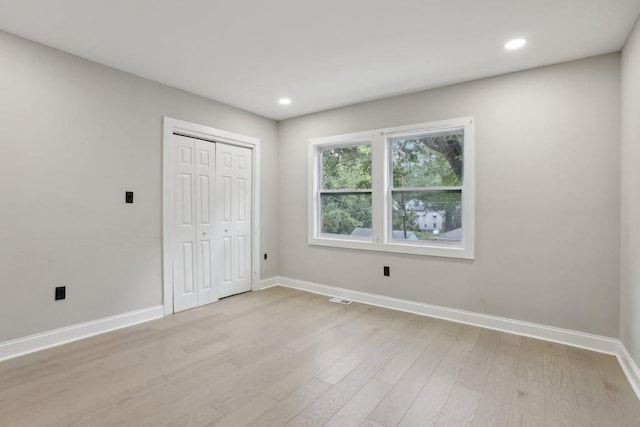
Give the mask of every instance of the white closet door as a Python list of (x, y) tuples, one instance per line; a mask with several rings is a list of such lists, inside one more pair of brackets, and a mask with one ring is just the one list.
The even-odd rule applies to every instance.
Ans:
[(216, 174), (218, 203), (216, 203), (216, 224), (219, 224), (216, 236), (220, 252), (218, 270), (219, 298), (251, 290), (252, 202), (252, 149), (216, 143)]
[(174, 185), (173, 192), (175, 196), (173, 242), (172, 258), (173, 264), (174, 312), (198, 306), (197, 235), (197, 229), (195, 215), (196, 193), (196, 172), (195, 168), (196, 154), (196, 140), (180, 136), (174, 135), (174, 146), (176, 163), (174, 173)]
[(217, 300), (215, 285), (214, 240), (215, 151), (215, 143), (174, 135), (177, 164), (174, 181), (175, 209), (173, 241), (173, 267), (174, 311), (176, 312), (199, 306)]
[(198, 305), (204, 305), (217, 300), (217, 295), (215, 283), (215, 273), (216, 263), (214, 259), (214, 229), (215, 177), (215, 144), (207, 141), (196, 140), (196, 199), (197, 245), (198, 285)]

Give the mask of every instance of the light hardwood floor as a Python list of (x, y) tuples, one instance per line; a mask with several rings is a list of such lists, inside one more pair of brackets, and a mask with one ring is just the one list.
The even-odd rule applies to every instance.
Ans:
[(636, 399), (614, 357), (542, 341), (355, 303), (349, 306), (330, 303), (326, 297), (283, 288), (272, 289), (235, 296), (195, 310), (0, 363), (0, 426), (99, 426), (103, 425), (168, 426), (385, 426), (640, 426), (640, 402)]

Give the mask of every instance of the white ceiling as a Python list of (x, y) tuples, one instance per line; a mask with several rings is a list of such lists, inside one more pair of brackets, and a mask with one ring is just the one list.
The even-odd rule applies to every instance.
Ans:
[[(274, 119), (282, 119), (339, 106), (620, 50), (640, 12), (640, 0), (246, 0), (0, 0), (0, 29), (94, 61), (238, 107)], [(506, 52), (502, 45), (513, 37), (526, 37), (530, 42), (522, 51)], [(284, 95), (293, 100), (290, 106), (280, 106), (276, 101)]]

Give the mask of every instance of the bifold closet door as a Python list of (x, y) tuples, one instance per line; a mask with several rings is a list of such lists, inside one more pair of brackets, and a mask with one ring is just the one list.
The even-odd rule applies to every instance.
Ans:
[(215, 148), (216, 144), (210, 142), (182, 136), (174, 135), (174, 144), (176, 164), (174, 175), (174, 197), (173, 268), (174, 307), (175, 312), (199, 306), (217, 300), (215, 285), (216, 269), (214, 244), (215, 192)]
[(216, 178), (217, 186), (216, 221), (218, 225), (216, 235), (217, 243), (216, 248), (220, 250), (218, 273), (218, 297), (223, 297), (251, 290), (252, 220), (252, 149), (220, 143), (216, 143)]

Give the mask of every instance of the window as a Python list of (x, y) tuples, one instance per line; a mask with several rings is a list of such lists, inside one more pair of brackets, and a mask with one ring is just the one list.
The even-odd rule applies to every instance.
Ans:
[(320, 235), (351, 236), (357, 239), (371, 240), (367, 233), (358, 233), (358, 230), (371, 230), (372, 207), (371, 172), (371, 145), (368, 141), (352, 145), (342, 145), (334, 147), (323, 147), (318, 150), (320, 167)]
[(473, 118), (464, 118), (434, 123), (428, 123), (309, 140), (310, 197), (309, 202), (309, 243), (321, 245), (370, 250), (464, 258), (474, 258), (474, 159)]
[[(392, 208), (391, 214), (393, 231), (391, 235), (394, 240), (411, 240), (449, 242), (460, 242), (462, 238), (462, 211), (464, 127), (449, 130), (428, 132), (415, 135), (400, 136), (388, 139), (391, 163), (390, 173)], [(419, 213), (427, 211), (435, 221), (429, 226), (420, 220)], [(440, 218), (442, 227), (437, 226)]]

